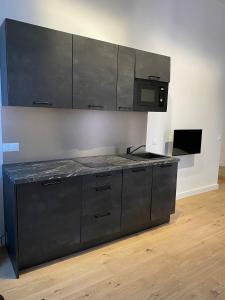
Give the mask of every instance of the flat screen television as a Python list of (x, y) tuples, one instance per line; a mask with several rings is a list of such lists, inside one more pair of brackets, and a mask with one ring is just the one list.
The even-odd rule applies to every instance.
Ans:
[(202, 130), (198, 129), (193, 129), (191, 130), (174, 130), (173, 152), (172, 155), (174, 156), (178, 156), (196, 154), (201, 153), (202, 132)]

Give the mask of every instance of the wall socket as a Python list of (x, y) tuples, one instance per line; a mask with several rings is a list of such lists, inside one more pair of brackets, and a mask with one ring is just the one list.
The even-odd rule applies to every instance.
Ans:
[(3, 143), (3, 152), (18, 152), (19, 150), (19, 143)]

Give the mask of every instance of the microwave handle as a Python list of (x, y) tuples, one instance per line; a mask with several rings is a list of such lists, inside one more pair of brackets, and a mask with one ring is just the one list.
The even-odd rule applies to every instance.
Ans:
[(160, 76), (149, 75), (148, 78), (151, 80), (160, 80)]

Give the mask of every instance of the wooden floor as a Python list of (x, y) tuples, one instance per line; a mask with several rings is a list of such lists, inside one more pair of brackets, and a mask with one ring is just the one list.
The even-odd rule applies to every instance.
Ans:
[(197, 299), (203, 300), (212, 299), (225, 299), (225, 180), (220, 182), (220, 190), (188, 198), (178, 201), (176, 214), (172, 219), (170, 224), (121, 240), (100, 247), (82, 254), (73, 256), (23, 273), (19, 280), (13, 279), (12, 267), (3, 253), (0, 259), (0, 293), (8, 300), (33, 299), (37, 300), (78, 299), (86, 299), (145, 300), (174, 300)]

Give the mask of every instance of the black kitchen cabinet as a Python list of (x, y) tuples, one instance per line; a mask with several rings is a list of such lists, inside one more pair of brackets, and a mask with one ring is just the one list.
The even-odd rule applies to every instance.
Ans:
[(114, 44), (74, 35), (73, 38), (73, 107), (80, 109), (116, 110), (116, 97), (117, 75), (117, 58), (118, 46)]
[(135, 50), (131, 48), (120, 46), (119, 45), (118, 56), (118, 72), (117, 93), (117, 110), (122, 111), (133, 111), (133, 106), (134, 86), (134, 81), (135, 59)]
[(42, 107), (72, 108), (72, 34), (65, 33), (17, 21), (6, 19), (1, 28), (2, 43), (1, 52), (1, 67), (2, 83), (3, 105), (17, 106)]
[(31, 183), (19, 185), (17, 189), (17, 203), (18, 235), (19, 245), (18, 243), (19, 263), (19, 268), (21, 269), (62, 256), (69, 254), (79, 249), (80, 245), (80, 223), (82, 199), (81, 198), (81, 178), (76, 178), (54, 180), (43, 182)]
[[(14, 20), (6, 19), (1, 26), (0, 35), (1, 39), (0, 50), (2, 101), (3, 105), (9, 106), (46, 107), (117, 111), (166, 111), (167, 106), (168, 86), (170, 79), (170, 58), (166, 56), (155, 54), (102, 41), (62, 32)], [(136, 91), (137, 83), (141, 80), (146, 81), (146, 79), (161, 82), (167, 85), (164, 91), (164, 105), (162, 105), (162, 98), (156, 97), (157, 105), (146, 105), (137, 105), (137, 95)], [(145, 90), (142, 95), (147, 95)]]
[(121, 223), (122, 227), (122, 232), (127, 233), (134, 232), (143, 228), (147, 228), (150, 223), (151, 195), (152, 183), (152, 167), (139, 167), (134, 169), (124, 170), (123, 173), (123, 181), (122, 204), (122, 219)]
[[(154, 162), (154, 165), (145, 165), (144, 161), (140, 164), (136, 161), (132, 167), (122, 166), (118, 169), (94, 173), (92, 169), (85, 174), (80, 173), (78, 169), (75, 177), (67, 177), (65, 173), (61, 178), (42, 181), (41, 172), (37, 181), (29, 182), (30, 178), (27, 166), (24, 176), (22, 166), (3, 165), (3, 181), (6, 246), (17, 278), (21, 269), (29, 267), (88, 248), (92, 246), (168, 222), (171, 214), (175, 212), (176, 183), (177, 175), (177, 159), (172, 161)], [(37, 171), (44, 171), (44, 179), (48, 170), (44, 162), (40, 162)]]
[(109, 172), (98, 174), (88, 175), (84, 177), (83, 198), (82, 220), (81, 241), (83, 243), (87, 243), (92, 244), (101, 242), (106, 240), (119, 233), (120, 231), (121, 205), (122, 176), (122, 171), (117, 171), (115, 172)]
[(135, 76), (136, 78), (158, 80), (164, 82), (169, 82), (170, 80), (170, 57), (165, 56), (153, 53), (145, 52), (147, 51), (136, 50), (136, 59), (135, 72)]
[(176, 191), (177, 173), (177, 163), (165, 164), (154, 166), (153, 169), (152, 192), (151, 216), (151, 221), (159, 220), (165, 216), (169, 216), (170, 214), (175, 212)]

